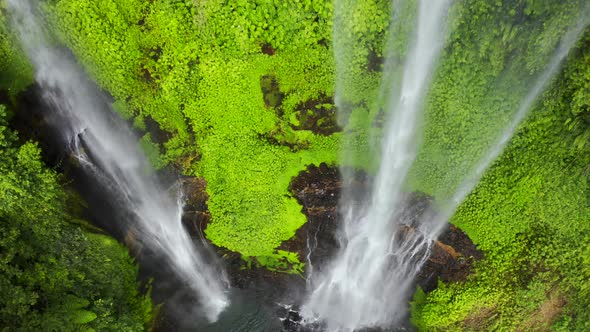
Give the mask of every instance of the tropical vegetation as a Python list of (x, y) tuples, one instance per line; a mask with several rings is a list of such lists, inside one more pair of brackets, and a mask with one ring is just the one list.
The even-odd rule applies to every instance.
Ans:
[[(394, 1), (393, 13), (390, 0), (343, 1), (307, 0), (99, 0), (43, 0), (39, 6), (57, 45), (69, 48), (95, 82), (113, 97), (113, 108), (142, 133), (141, 142), (156, 168), (172, 167), (187, 175), (203, 177), (207, 182), (208, 206), (212, 219), (205, 232), (210, 241), (276, 271), (302, 273), (302, 257), (278, 248), (306, 222), (300, 206), (288, 190), (291, 179), (310, 164), (346, 165), (374, 173), (379, 158), (370, 129), (378, 131), (388, 112), (380, 81), (394, 80), (401, 70), (413, 27), (416, 1)], [(556, 77), (551, 79), (508, 145), (450, 220), (468, 234), (485, 256), (465, 282), (442, 284), (428, 294), (418, 288), (412, 302), (411, 322), (423, 331), (537, 330), (590, 331), (590, 50), (590, 29), (585, 29)], [(136, 265), (121, 245), (81, 223), (68, 206), (73, 197), (65, 189), (65, 179), (41, 161), (38, 144), (20, 139), (11, 122), (17, 96), (33, 82), (33, 71), (10, 28), (4, 2), (0, 1), (0, 102), (0, 178), (0, 326), (11, 330), (141, 330), (148, 327), (152, 308), (148, 294), (140, 292)], [(449, 17), (447, 39), (425, 105), (420, 149), (406, 185), (408, 191), (421, 191), (444, 203), (495, 140), (546, 67), (567, 31), (584, 12), (585, 0), (456, 0)], [(155, 122), (164, 134), (157, 137), (145, 128)], [(352, 157), (340, 162), (343, 149)]]

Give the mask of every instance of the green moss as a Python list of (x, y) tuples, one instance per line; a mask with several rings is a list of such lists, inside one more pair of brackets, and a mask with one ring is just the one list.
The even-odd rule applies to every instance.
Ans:
[[(308, 142), (308, 148), (293, 153), (289, 147), (271, 144), (260, 136), (274, 130), (280, 121), (273, 109), (266, 109), (258, 80), (272, 69), (276, 74), (281, 86), (288, 86), (280, 74), (281, 54), (271, 58), (260, 55), (247, 61), (235, 60), (228, 62), (210, 62), (202, 65), (203, 79), (200, 85), (202, 96), (194, 107), (204, 113), (193, 112), (195, 127), (201, 123), (203, 118), (211, 119), (209, 131), (195, 134), (197, 145), (202, 147), (202, 158), (193, 171), (207, 179), (210, 198), (208, 204), (214, 219), (206, 231), (207, 236), (215, 243), (249, 256), (269, 255), (283, 241), (290, 238), (305, 220), (295, 199), (287, 196), (287, 189), (292, 177), (296, 176), (307, 164), (323, 162), (335, 163), (338, 136), (323, 137), (304, 132), (289, 131), (292, 135)], [(299, 81), (303, 73), (290, 71), (289, 81)], [(311, 51), (306, 59), (313, 59), (318, 53)]]
[[(270, 271), (287, 273), (292, 274), (297, 274), (303, 276), (304, 270), (304, 264), (300, 262), (300, 260), (297, 254), (291, 252), (280, 250), (276, 250), (275, 252), (269, 255), (257, 256), (254, 260), (258, 265), (263, 266), (270, 270)], [(254, 259), (245, 258), (249, 261), (248, 265), (251, 265), (251, 261)]]
[[(342, 134), (320, 136), (305, 130), (297, 130), (297, 105), (322, 95), (332, 96), (335, 65), (330, 46), (332, 9), (330, 3), (289, 1), (282, 3), (268, 1), (227, 3), (160, 1), (156, 2), (111, 0), (99, 3), (61, 0), (48, 7), (53, 26), (96, 80), (116, 98), (115, 108), (126, 118), (150, 116), (165, 130), (174, 134), (164, 145), (165, 154), (158, 159), (155, 146), (145, 136), (142, 142), (152, 161), (159, 167), (164, 162), (176, 163), (188, 174), (202, 176), (206, 179), (212, 221), (206, 231), (207, 237), (216, 244), (252, 257), (277, 257), (276, 247), (293, 236), (305, 219), (297, 202), (288, 192), (288, 184), (307, 164), (336, 163)], [(358, 34), (367, 44), (379, 45), (383, 38), (371, 36), (371, 32), (384, 30), (389, 9), (386, 1), (378, 1), (359, 8), (380, 20), (377, 26), (359, 22)], [(346, 132), (356, 143), (349, 146), (355, 157), (349, 161), (354, 166), (367, 167), (369, 160), (366, 153), (366, 132), (357, 125)], [(362, 103), (367, 91), (377, 91), (379, 74), (358, 71), (353, 99), (355, 103)], [(261, 45), (269, 45), (276, 53), (271, 56), (262, 53)], [(362, 107), (353, 112), (352, 119), (361, 119), (356, 116), (367, 112)], [(358, 57), (356, 65), (360, 68), (364, 60)]]

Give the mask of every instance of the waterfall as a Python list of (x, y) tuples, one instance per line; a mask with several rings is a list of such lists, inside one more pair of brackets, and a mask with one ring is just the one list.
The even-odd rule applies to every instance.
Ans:
[(344, 200), (340, 203), (346, 208), (343, 223), (343, 246), (330, 265), (313, 279), (309, 297), (302, 307), (302, 314), (307, 322), (318, 321), (329, 330), (350, 331), (363, 327), (378, 326), (387, 326), (395, 323), (405, 315), (407, 295), (416, 273), (426, 258), (432, 239), (410, 229), (404, 228), (402, 186), (407, 173), (416, 155), (416, 129), (429, 83), (442, 47), (446, 29), (443, 22), (452, 0), (429, 1), (423, 0), (418, 3), (417, 30), (405, 63), (403, 75), (399, 91), (389, 91), (390, 95), (399, 97), (389, 100), (390, 118), (386, 127), (382, 145), (382, 158), (372, 191), (362, 206), (358, 207), (352, 202)]
[(139, 242), (153, 251), (164, 256), (172, 269), (197, 296), (208, 319), (214, 322), (228, 304), (227, 288), (229, 283), (224, 274), (217, 271), (213, 264), (209, 264), (195, 246), (181, 223), (183, 207), (181, 199), (173, 199), (156, 179), (150, 166), (137, 144), (137, 139), (121, 119), (104, 109), (101, 94), (89, 82), (75, 62), (50, 45), (46, 38), (45, 32), (29, 0), (7, 0), (8, 9), (23, 46), (35, 68), (37, 82), (42, 87), (44, 100), (54, 108), (60, 120), (58, 129), (81, 165), (89, 175), (94, 176), (113, 194), (112, 201), (126, 213)]
[[(390, 96), (389, 106), (391, 116), (384, 130), (379, 168), (370, 195), (360, 205), (349, 198), (355, 195), (345, 192), (341, 204), (344, 212), (341, 238), (342, 247), (325, 271), (314, 271), (308, 296), (302, 307), (302, 314), (306, 323), (314, 323), (332, 331), (352, 331), (367, 327), (392, 327), (406, 315), (408, 297), (415, 278), (430, 253), (430, 246), (441, 232), (456, 209), (476, 185), (487, 168), (501, 153), (536, 100), (559, 70), (563, 61), (590, 21), (586, 11), (582, 12), (580, 21), (565, 34), (547, 66), (534, 83), (497, 139), (482, 156), (471, 172), (464, 177), (449, 200), (440, 204), (439, 212), (430, 211), (421, 216), (413, 216), (411, 207), (406, 205), (402, 187), (416, 156), (418, 136), (416, 129), (428, 85), (444, 39), (445, 26), (443, 22), (451, 1), (422, 1), (418, 5), (417, 33), (406, 60), (399, 90), (381, 91)], [(338, 55), (338, 45), (334, 45), (338, 70), (345, 70), (342, 55)], [(344, 84), (343, 77), (341, 73), (337, 77), (337, 103), (339, 99), (338, 84)], [(351, 171), (343, 171), (345, 184), (350, 182)], [(412, 222), (417, 217), (420, 221)]]

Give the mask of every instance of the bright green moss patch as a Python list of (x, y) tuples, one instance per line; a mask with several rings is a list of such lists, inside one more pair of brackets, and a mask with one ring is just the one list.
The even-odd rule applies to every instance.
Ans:
[[(201, 95), (193, 113), (195, 126), (202, 125), (202, 119), (212, 119), (209, 123), (211, 127), (196, 135), (196, 144), (201, 147), (202, 159), (194, 168), (196, 174), (205, 177), (210, 198), (208, 203), (213, 219), (206, 231), (207, 236), (215, 243), (248, 256), (268, 256), (285, 240), (290, 238), (305, 221), (297, 201), (286, 193), (292, 177), (296, 176), (307, 164), (323, 162), (335, 163), (338, 139), (337, 135), (325, 137), (308, 132), (298, 132), (283, 124), (276, 114), (276, 110), (266, 106), (259, 79), (270, 72), (274, 72), (281, 87), (293, 85), (283, 81), (280, 72), (281, 54), (271, 58), (258, 54), (247, 61), (236, 60), (229, 62), (221, 61), (202, 63), (199, 68), (204, 74), (200, 86)], [(272, 134), (278, 126), (306, 145), (305, 149), (294, 152), (286, 145), (272, 144), (263, 136)], [(314, 86), (308, 86), (306, 90), (298, 89), (299, 99), (310, 97)], [(288, 80), (296, 82), (304, 78), (301, 72), (291, 71)], [(310, 51), (306, 57), (309, 61), (318, 56), (318, 52)], [(283, 111), (286, 115), (293, 110), (284, 102)], [(285, 90), (286, 99), (295, 99)]]

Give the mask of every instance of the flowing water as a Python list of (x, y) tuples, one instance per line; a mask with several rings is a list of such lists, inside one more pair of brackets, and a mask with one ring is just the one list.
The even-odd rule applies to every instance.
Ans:
[(391, 95), (400, 96), (389, 101), (391, 117), (386, 128), (382, 146), (382, 159), (372, 192), (362, 208), (344, 200), (343, 205), (349, 207), (344, 216), (344, 244), (330, 266), (313, 277), (310, 295), (302, 307), (303, 318), (308, 322), (317, 322), (332, 331), (351, 331), (362, 327), (387, 326), (397, 323), (405, 314), (407, 295), (414, 277), (425, 258), (432, 240), (412, 230), (404, 230), (403, 208), (399, 205), (403, 202), (402, 184), (416, 154), (417, 144), (416, 126), (419, 120), (423, 101), (445, 37), (445, 20), (451, 0), (433, 1), (424, 0), (418, 3), (417, 28), (413, 44), (407, 57), (399, 91), (391, 91)]
[[(400, 90), (387, 91), (392, 97), (390, 103), (391, 115), (383, 136), (381, 162), (369, 199), (359, 206), (344, 194), (341, 203), (344, 213), (342, 247), (328, 268), (309, 276), (311, 282), (308, 299), (301, 308), (305, 322), (321, 326), (330, 331), (352, 331), (366, 327), (392, 327), (399, 323), (407, 312), (408, 298), (415, 277), (429, 255), (431, 244), (444, 229), (449, 218), (478, 182), (486, 169), (501, 153), (536, 100), (559, 70), (564, 59), (588, 24), (588, 15), (581, 15), (582, 19), (563, 37), (556, 51), (545, 69), (538, 77), (497, 140), (481, 158), (471, 172), (465, 177), (449, 200), (441, 204), (439, 211), (425, 214), (419, 224), (407, 222), (412, 219), (405, 204), (402, 188), (407, 174), (415, 158), (419, 138), (416, 131), (424, 98), (444, 39), (445, 26), (443, 22), (451, 1), (419, 1), (417, 33), (405, 64)], [(344, 66), (337, 61), (338, 68)], [(336, 55), (337, 60), (344, 57)], [(345, 178), (344, 183), (350, 182)]]
[(202, 252), (197, 249), (181, 223), (183, 207), (180, 192), (177, 199), (170, 196), (168, 191), (160, 184), (151, 170), (150, 166), (137, 144), (137, 139), (122, 120), (103, 108), (102, 96), (89, 82), (75, 62), (54, 47), (50, 46), (39, 18), (28, 0), (8, 0), (8, 9), (23, 46), (35, 68), (36, 80), (43, 90), (43, 97), (50, 106), (58, 112), (59, 123), (54, 124), (59, 127), (64, 142), (70, 146), (72, 154), (86, 171), (97, 178), (112, 193), (115, 204), (127, 216), (135, 237), (139, 244), (160, 255), (164, 256), (172, 269), (197, 296), (208, 320), (215, 321), (228, 304), (227, 286), (228, 282), (224, 274), (216, 268), (215, 262), (208, 262)]

